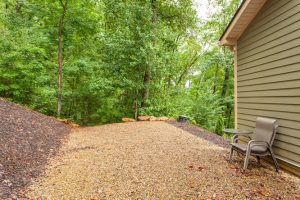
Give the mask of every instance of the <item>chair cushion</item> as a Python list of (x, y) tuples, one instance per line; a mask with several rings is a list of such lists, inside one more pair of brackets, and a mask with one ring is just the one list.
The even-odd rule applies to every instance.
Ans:
[[(262, 146), (254, 146), (251, 148), (251, 152), (258, 153), (263, 153), (267, 151), (267, 146), (266, 148), (263, 144)], [(232, 145), (232, 147), (240, 150), (244, 152), (248, 151), (247, 150), (248, 145), (246, 144), (234, 143), (230, 144)]]

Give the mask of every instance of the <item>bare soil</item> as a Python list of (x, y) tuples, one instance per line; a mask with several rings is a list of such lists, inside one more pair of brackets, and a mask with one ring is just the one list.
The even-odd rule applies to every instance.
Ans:
[(27, 190), (27, 198), (32, 199), (133, 199), (238, 199), (299, 199), (299, 179), (282, 171), (278, 173), (268, 163), (262, 162), (262, 166), (258, 166), (253, 158), (250, 163), (249, 170), (242, 171), (243, 158), (236, 156), (233, 163), (228, 162), (228, 150), (226, 142), (222, 143), (220, 137), (210, 136), (198, 129), (201, 133), (196, 134), (194, 129), (190, 132), (185, 131), (186, 127), (177, 128), (173, 125), (163, 122), (134, 122), (107, 125), (94, 127), (73, 129), (68, 141), (61, 149), (58, 155), (52, 158), (46, 168), (45, 174), (37, 179)]
[(70, 131), (69, 127), (55, 119), (4, 100), (0, 98), (0, 199), (14, 199), (22, 197), (22, 190), (27, 187), (43, 172), (49, 158), (56, 154), (64, 139)]
[(228, 148), (230, 147), (230, 142), (226, 140), (221, 136), (210, 132), (206, 130), (192, 124), (187, 123), (183, 123), (175, 121), (169, 121), (168, 123), (174, 126), (190, 133), (196, 136), (209, 141), (221, 147)]

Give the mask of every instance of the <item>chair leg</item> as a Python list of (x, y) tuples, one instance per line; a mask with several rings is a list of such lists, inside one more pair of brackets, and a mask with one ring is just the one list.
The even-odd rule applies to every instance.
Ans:
[(260, 158), (260, 156), (256, 156), (257, 162), (259, 166), (261, 165)]
[(231, 148), (230, 153), (229, 161), (232, 162), (233, 152), (233, 148)]
[(251, 150), (252, 149), (248, 149), (245, 156), (244, 167), (243, 169), (245, 169), (243, 170), (247, 169), (249, 161)]
[(279, 172), (279, 166), (274, 154), (271, 148), (268, 148), (270, 153), (276, 169), (276, 172)]

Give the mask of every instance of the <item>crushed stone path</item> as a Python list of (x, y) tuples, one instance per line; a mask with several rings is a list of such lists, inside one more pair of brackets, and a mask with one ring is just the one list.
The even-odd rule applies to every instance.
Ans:
[(207, 140), (198, 137), (170, 124), (162, 122), (135, 122), (131, 123), (122, 123), (93, 127), (73, 129), (68, 141), (61, 149), (59, 155), (50, 160), (44, 175), (28, 188), (27, 198), (31, 199), (142, 199), (299, 199), (299, 179), (282, 172), (276, 173), (272, 166), (264, 162), (260, 168), (252, 159), (249, 170), (241, 171), (243, 159), (237, 157), (235, 162), (231, 164), (227, 161), (228, 149), (219, 146)]

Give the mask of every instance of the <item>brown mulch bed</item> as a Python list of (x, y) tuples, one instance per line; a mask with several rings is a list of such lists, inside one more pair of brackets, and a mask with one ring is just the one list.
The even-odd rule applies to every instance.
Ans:
[(228, 149), (221, 147), (208, 140), (191, 134), (186, 131), (164, 122), (133, 122), (129, 123), (110, 124), (102, 126), (73, 129), (68, 141), (60, 150), (59, 155), (52, 158), (46, 168), (45, 175), (38, 178), (36, 182), (29, 187), (26, 194), (29, 199), (57, 199), (61, 200), (78, 199), (91, 199), (95, 200), (110, 199), (115, 200), (122, 199), (162, 199), (166, 200), (185, 199), (193, 200), (210, 199), (276, 199), (280, 200), (291, 199), (299, 199), (299, 179), (289, 175), (282, 171), (276, 173), (273, 167), (264, 162), (260, 168), (254, 158), (250, 161), (249, 170), (242, 170), (243, 158), (235, 156), (233, 164), (228, 162)]
[(15, 199), (22, 196), (22, 189), (27, 186), (42, 173), (49, 157), (56, 155), (64, 139), (70, 131), (69, 126), (62, 123), (53, 118), (25, 108), (0, 98), (0, 199)]
[(221, 147), (228, 148), (230, 147), (230, 143), (221, 136), (218, 135), (210, 132), (206, 130), (191, 124), (187, 123), (184, 123), (173, 121), (168, 122), (168, 123), (174, 126), (190, 133), (196, 136), (209, 141)]

